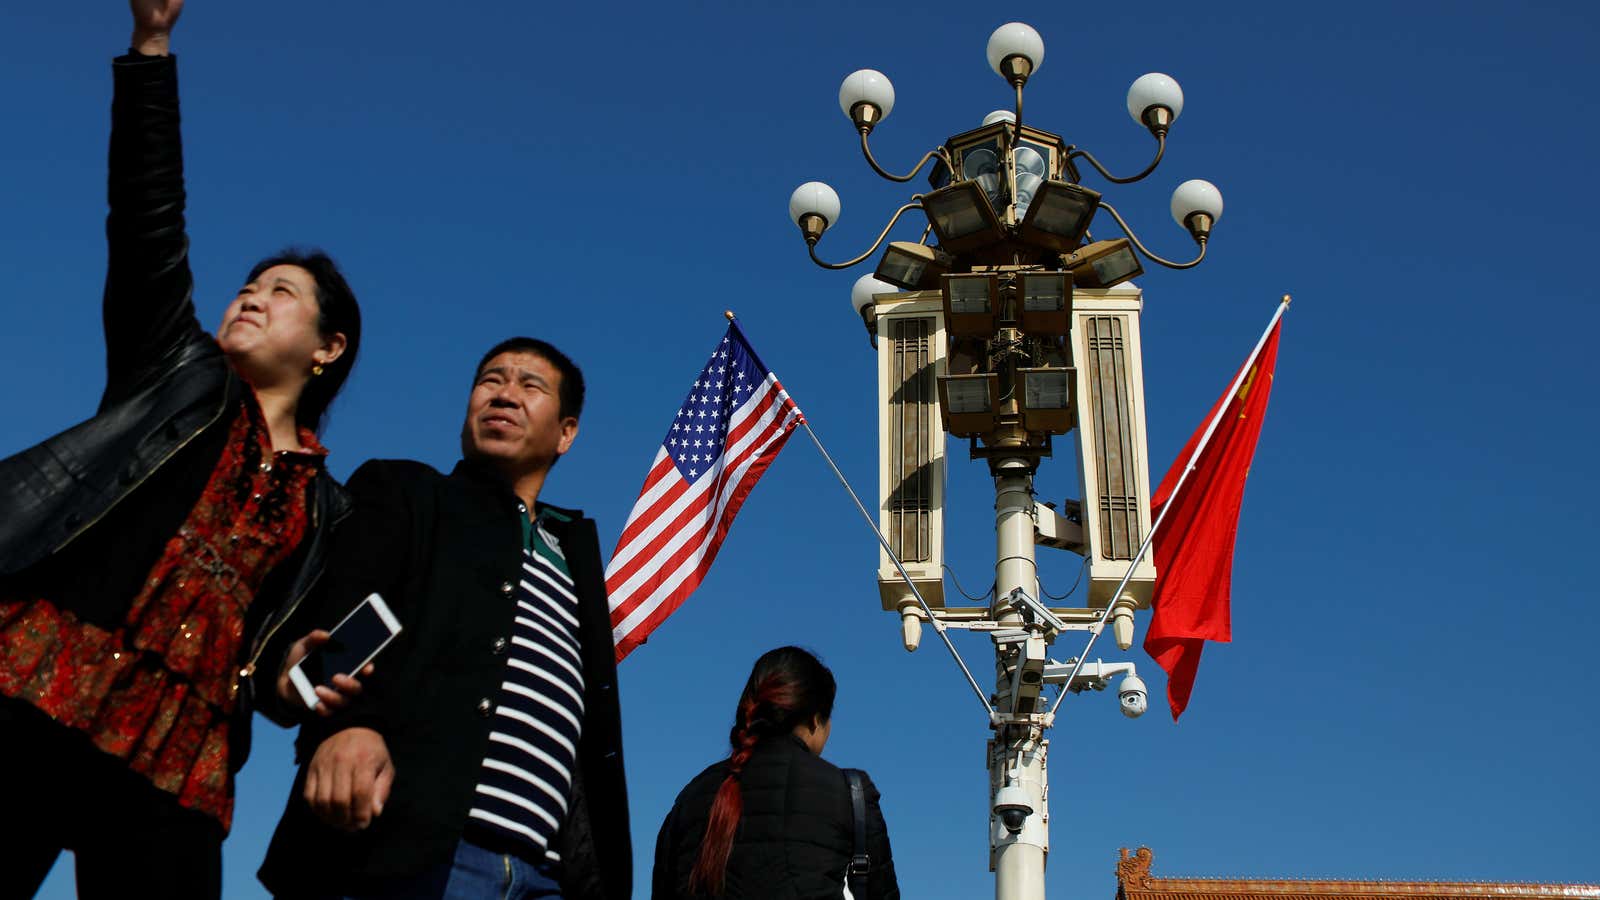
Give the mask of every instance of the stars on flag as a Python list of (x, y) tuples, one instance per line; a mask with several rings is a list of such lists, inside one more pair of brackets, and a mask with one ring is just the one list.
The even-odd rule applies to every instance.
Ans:
[(695, 380), (691, 389), (678, 410), (664, 443), (684, 478), (693, 480), (715, 468), (723, 450), (733, 414), (741, 404), (747, 401), (766, 377), (758, 362), (738, 345), (724, 339)]

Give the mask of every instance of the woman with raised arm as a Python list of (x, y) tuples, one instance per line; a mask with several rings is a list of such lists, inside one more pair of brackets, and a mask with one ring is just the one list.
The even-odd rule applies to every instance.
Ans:
[(819, 757), (830, 735), (836, 687), (832, 674), (811, 652), (795, 647), (780, 647), (758, 658), (740, 698), (730, 736), (731, 754), (696, 776), (680, 793), (657, 838), (653, 878), (652, 900), (687, 898), (780, 898), (837, 900), (844, 895), (848, 867), (855, 857), (859, 876), (853, 879), (853, 900), (897, 900), (899, 893), (878, 793), (865, 773), (856, 772), (856, 798), (846, 772)]
[[(109, 263), (103, 299), (107, 382), (95, 416), (0, 463), (0, 774), (7, 834), (0, 874), (0, 897), (34, 894), (63, 848), (74, 850), (79, 897), (215, 898), (220, 895), (221, 843), (233, 816), (233, 774), (246, 759), (256, 672), (263, 696), (275, 703), (278, 660), (259, 660), (262, 649), (319, 575), (327, 530), (346, 514), (348, 502), (325, 468), (316, 431), (357, 356), (361, 323), (356, 299), (332, 260), (319, 252), (279, 254), (253, 266), (212, 337), (196, 322), (186, 236), (176, 70), (168, 42), (183, 0), (133, 0), (132, 50), (115, 61), (107, 228)], [(360, 686), (346, 677), (323, 697), (330, 710)]]

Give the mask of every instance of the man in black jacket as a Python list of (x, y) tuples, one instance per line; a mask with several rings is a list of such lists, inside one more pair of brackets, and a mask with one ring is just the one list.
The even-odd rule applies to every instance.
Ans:
[[(551, 467), (576, 437), (584, 389), (580, 370), (551, 345), (529, 338), (512, 338), (489, 351), (478, 367), (462, 432), (463, 459), (448, 476), (416, 461), (374, 460), (357, 469), (348, 484), (356, 510), (334, 539), (326, 575), (318, 589), (318, 625), (331, 625), (370, 592), (381, 594), (403, 626), (355, 704), (330, 718), (307, 718), (296, 744), (301, 770), (259, 876), (279, 896), (500, 896), (515, 883), (547, 897), (622, 899), (631, 894), (631, 860), (614, 655), (597, 535), (592, 520), (537, 500)], [(279, 701), (294, 703), (286, 678), (279, 678)], [(303, 653), (303, 641), (286, 657), (285, 670)]]

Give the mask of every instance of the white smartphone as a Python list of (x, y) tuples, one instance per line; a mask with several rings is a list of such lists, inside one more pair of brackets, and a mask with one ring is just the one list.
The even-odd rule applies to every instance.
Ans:
[(330, 641), (313, 651), (291, 668), (288, 677), (308, 709), (315, 709), (320, 702), (313, 687), (326, 683), (336, 674), (354, 675), (369, 663), (401, 630), (401, 626), (378, 593), (371, 593), (330, 631)]

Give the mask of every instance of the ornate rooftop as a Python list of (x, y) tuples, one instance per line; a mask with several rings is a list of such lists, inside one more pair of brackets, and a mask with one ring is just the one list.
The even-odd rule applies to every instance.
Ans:
[(1155, 877), (1151, 873), (1152, 851), (1142, 846), (1134, 853), (1123, 847), (1117, 867), (1118, 885), (1117, 900), (1325, 900), (1336, 897), (1345, 900), (1396, 900), (1400, 898), (1428, 898), (1432, 900), (1600, 900), (1600, 885), (1475, 882), (1192, 878)]

